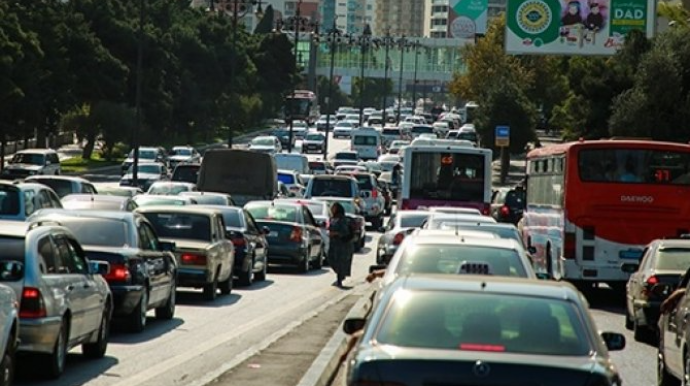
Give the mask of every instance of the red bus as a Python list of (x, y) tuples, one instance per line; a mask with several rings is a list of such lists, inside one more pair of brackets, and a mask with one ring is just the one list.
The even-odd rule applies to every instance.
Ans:
[(629, 276), (623, 268), (638, 264), (646, 245), (654, 239), (690, 233), (690, 146), (684, 144), (637, 140), (620, 140), (612, 139), (566, 143), (533, 150), (527, 155), (527, 205), (521, 225), (526, 245), (535, 247), (538, 251), (534, 257), (537, 269), (550, 274), (555, 278), (569, 280), (583, 289), (602, 282), (622, 291)]
[(285, 100), (284, 113), (286, 119), (304, 120), (312, 126), (320, 116), (320, 112), (317, 95), (313, 92), (308, 90), (295, 90), (294, 92), (287, 96)]

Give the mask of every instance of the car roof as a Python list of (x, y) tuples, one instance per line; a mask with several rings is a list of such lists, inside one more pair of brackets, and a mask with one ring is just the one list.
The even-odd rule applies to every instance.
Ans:
[(42, 209), (38, 211), (31, 218), (32, 221), (40, 221), (47, 218), (53, 219), (59, 217), (84, 218), (97, 218), (122, 221), (128, 221), (136, 217), (136, 214), (132, 212), (122, 211), (109, 211), (104, 210), (82, 211), (69, 210), (65, 209), (50, 208), (48, 209)]
[(126, 196), (105, 195), (93, 194), (69, 194), (65, 196), (60, 200), (88, 201), (89, 200), (95, 202), (124, 202), (132, 199)]
[(57, 152), (53, 149), (49, 149), (36, 148), (32, 149), (26, 149), (18, 151), (14, 154), (44, 154), (55, 153)]
[(158, 181), (154, 182), (151, 186), (158, 185), (167, 185), (174, 186), (174, 185), (181, 186), (194, 187), (197, 185), (196, 184), (188, 182), (182, 181), (173, 181), (167, 180), (165, 181)]
[(537, 280), (524, 278), (496, 276), (425, 274), (409, 274), (398, 279), (391, 284), (391, 290), (399, 289), (424, 291), (425, 290), (477, 292), (495, 294), (504, 294), (514, 296), (537, 297), (559, 300), (567, 300), (580, 303), (581, 299), (576, 289), (569, 283), (558, 281)]
[(30, 176), (25, 179), (26, 181), (41, 180), (59, 180), (72, 181), (84, 183), (91, 183), (86, 179), (81, 177), (75, 176), (52, 175), (33, 175), (35, 176)]
[(288, 202), (280, 200), (271, 201), (263, 200), (261, 201), (251, 201), (245, 205), (248, 206), (270, 205), (272, 205), (270, 206), (277, 205), (284, 206), (301, 207), (301, 204), (299, 204), (295, 202)]
[[(512, 239), (492, 238), (478, 238), (466, 237), (461, 234), (456, 237), (454, 232), (448, 232), (448, 234), (441, 235), (437, 234), (426, 235), (413, 233), (406, 238), (408, 245), (463, 245), (483, 247), (489, 247), (499, 249), (517, 249), (519, 246), (516, 241)], [(481, 232), (485, 234), (489, 232)]]
[(220, 197), (228, 197), (231, 195), (224, 193), (215, 192), (195, 191), (184, 191), (186, 192), (182, 192), (178, 193), (178, 196), (193, 197), (203, 196)]
[(276, 202), (286, 202), (298, 204), (310, 204), (327, 205), (327, 203), (322, 200), (311, 199), (295, 198), (280, 198), (273, 201)]
[(154, 199), (176, 200), (179, 201), (192, 202), (192, 198), (191, 197), (176, 195), (169, 195), (147, 194), (140, 194), (133, 197), (134, 201), (149, 199), (149, 198)]
[(354, 180), (351, 176), (347, 175), (313, 175), (315, 176), (311, 179), (314, 180), (341, 180), (350, 181)]
[(451, 213), (437, 212), (433, 212), (433, 214), (430, 218), (430, 220), (439, 221), (447, 221), (466, 222), (470, 222), (486, 220), (489, 222), (495, 222), (492, 217), (483, 215), (472, 214), (462, 213)]
[(222, 205), (204, 204), (202, 205), (196, 205), (193, 207), (198, 208), (206, 208), (216, 210), (222, 213), (223, 212), (242, 212), (243, 208), (242, 207), (232, 206)]
[(198, 205), (182, 206), (160, 205), (153, 206), (149, 206), (137, 208), (136, 211), (140, 213), (172, 212), (177, 213), (192, 214), (205, 215), (220, 214), (219, 210), (215, 208), (206, 207)]
[(484, 231), (472, 229), (452, 230), (421, 229), (417, 229), (414, 234), (419, 237), (427, 238), (431, 237), (448, 238), (468, 238), (473, 239), (477, 238), (484, 239), (495, 239), (500, 237), (497, 234), (489, 231)]
[(660, 239), (662, 240), (658, 240), (659, 246), (661, 249), (666, 248), (690, 248), (690, 239)]
[(5, 185), (9, 187), (12, 186), (19, 190), (27, 190), (36, 189), (34, 190), (43, 189), (51, 189), (43, 184), (36, 182), (22, 182), (4, 181), (0, 181), (0, 185)]

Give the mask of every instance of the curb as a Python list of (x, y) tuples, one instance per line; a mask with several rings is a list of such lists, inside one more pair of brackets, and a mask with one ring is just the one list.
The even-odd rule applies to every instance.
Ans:
[[(342, 322), (336, 331), (321, 351), (305, 374), (296, 386), (328, 386), (333, 382), (337, 375), (341, 364), (340, 359), (346, 350), (349, 338), (342, 330)], [(350, 310), (345, 319), (364, 316), (369, 310), (371, 306), (371, 291), (366, 291)]]

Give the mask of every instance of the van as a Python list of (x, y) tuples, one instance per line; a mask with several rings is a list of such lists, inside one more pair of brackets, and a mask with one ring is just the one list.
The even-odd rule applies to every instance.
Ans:
[(309, 162), (308, 157), (302, 154), (280, 153), (282, 154), (275, 154), (274, 156), (277, 169), (286, 170), (291, 170), (295, 171), (300, 174), (310, 174)]
[(359, 158), (363, 160), (371, 159), (376, 160), (383, 152), (383, 137), (375, 128), (361, 128), (356, 130), (352, 131), (351, 138), (351, 149), (356, 152)]
[(225, 193), (231, 195), (238, 206), (244, 206), (247, 202), (257, 200), (272, 200), (278, 195), (278, 183), (277, 170), (274, 158), (268, 154), (236, 149), (220, 149), (207, 151), (204, 156), (199, 173), (197, 187), (199, 191)]

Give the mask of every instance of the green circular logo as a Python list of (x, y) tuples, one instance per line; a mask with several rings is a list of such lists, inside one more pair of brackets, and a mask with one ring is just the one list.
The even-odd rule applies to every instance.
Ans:
[(514, 0), (508, 2), (508, 18), (507, 23), (510, 31), (522, 39), (528, 39), (535, 43), (538, 41), (540, 45), (547, 44), (558, 39), (559, 31), (561, 5), (559, 0)]

